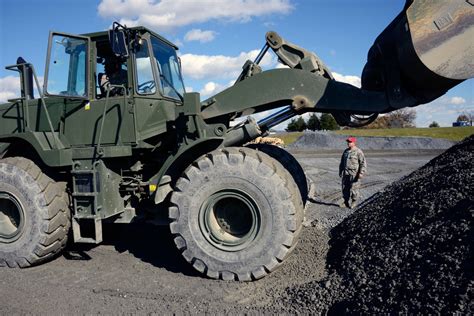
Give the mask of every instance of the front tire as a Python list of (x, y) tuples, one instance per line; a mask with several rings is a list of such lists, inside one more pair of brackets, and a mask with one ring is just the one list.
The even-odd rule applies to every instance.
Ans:
[(26, 267), (43, 262), (53, 257), (65, 247), (70, 224), (70, 214), (69, 205), (64, 183), (56, 183), (42, 172), (32, 161), (19, 157), (0, 159), (0, 266), (17, 267)]
[(278, 162), (266, 154), (247, 148), (227, 148), (214, 151), (200, 158), (187, 168), (181, 178), (177, 181), (175, 190), (172, 195), (169, 216), (172, 221), (170, 228), (175, 237), (174, 241), (184, 257), (197, 270), (211, 278), (229, 280), (249, 281), (261, 278), (277, 268), (289, 254), (296, 244), (301, 228), (303, 216), (303, 206), (299, 194), (295, 196), (298, 189), (291, 176)]
[(265, 153), (279, 162), (280, 162), (283, 167), (288, 170), (294, 181), (298, 187), (302, 201), (305, 206), (310, 192), (310, 184), (303, 169), (300, 164), (293, 155), (284, 149), (278, 146), (269, 144), (247, 144), (246, 147), (261, 151)]

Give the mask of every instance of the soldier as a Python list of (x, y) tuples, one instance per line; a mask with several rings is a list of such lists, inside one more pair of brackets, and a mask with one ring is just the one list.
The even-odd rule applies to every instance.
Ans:
[(348, 148), (343, 153), (339, 167), (339, 175), (342, 179), (342, 187), (343, 201), (341, 200), (340, 206), (345, 206), (349, 208), (353, 208), (357, 205), (357, 201), (359, 197), (360, 180), (364, 177), (366, 170), (366, 164), (365, 157), (361, 149), (356, 146), (356, 137), (350, 137), (346, 139)]

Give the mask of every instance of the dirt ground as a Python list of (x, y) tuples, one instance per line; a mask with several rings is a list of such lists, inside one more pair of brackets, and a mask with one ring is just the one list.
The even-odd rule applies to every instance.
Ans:
[[(323, 279), (327, 273), (325, 269), (328, 246), (328, 230), (338, 224), (353, 211), (339, 208), (336, 202), (340, 197), (340, 182), (337, 174), (340, 152), (299, 151), (293, 153), (314, 183), (315, 194), (307, 208), (305, 226), (299, 244), (292, 255), (281, 268), (264, 279), (249, 283), (230, 282), (210, 280), (199, 275), (181, 257), (174, 245), (168, 229), (162, 226), (138, 225), (106, 226), (104, 234), (105, 242), (98, 246), (75, 246), (67, 248), (63, 255), (48, 263), (27, 269), (0, 269), (0, 314), (95, 314), (136, 313), (140, 314), (159, 313), (280, 313), (288, 312), (288, 308), (277, 302), (280, 295), (289, 287)], [(368, 198), (388, 184), (412, 172), (440, 153), (440, 151), (380, 151), (366, 152), (369, 171), (363, 183), (361, 193), (363, 199)]]

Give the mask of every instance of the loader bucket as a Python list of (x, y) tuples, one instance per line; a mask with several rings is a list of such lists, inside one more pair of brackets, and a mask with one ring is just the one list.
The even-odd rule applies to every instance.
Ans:
[(405, 7), (401, 12), (376, 39), (368, 54), (368, 59), (362, 74), (362, 89), (367, 90), (385, 92), (389, 101), (392, 110), (404, 107), (427, 103), (439, 97), (464, 80), (474, 76), (474, 4), (474, 0), (441, 1), (407, 0)]

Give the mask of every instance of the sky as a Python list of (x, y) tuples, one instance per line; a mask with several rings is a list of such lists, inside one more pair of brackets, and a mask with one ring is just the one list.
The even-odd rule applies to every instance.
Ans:
[[(5, 66), (15, 64), (18, 56), (33, 64), (41, 80), (44, 72), (48, 37), (51, 30), (72, 34), (79, 34), (107, 30), (115, 20), (130, 26), (145, 25), (178, 45), (181, 59), (186, 90), (200, 92), (203, 100), (232, 85), (246, 60), (253, 60), (265, 43), (265, 33), (270, 30), (276, 31), (285, 39), (317, 54), (331, 70), (337, 80), (360, 86), (360, 76), (367, 57), (367, 53), (374, 40), (403, 8), (405, 0), (203, 0), (199, 1), (185, 0), (0, 0), (0, 103), (19, 95), (19, 82), (15, 72), (4, 70)], [(450, 126), (462, 112), (474, 112), (474, 80), (470, 79), (457, 86), (440, 98), (428, 104), (416, 107), (417, 113), (416, 126), (426, 127), (435, 120), (442, 126)], [(278, 67), (277, 58), (270, 55), (262, 61), (265, 70)], [(256, 119), (268, 114), (263, 112)]]

